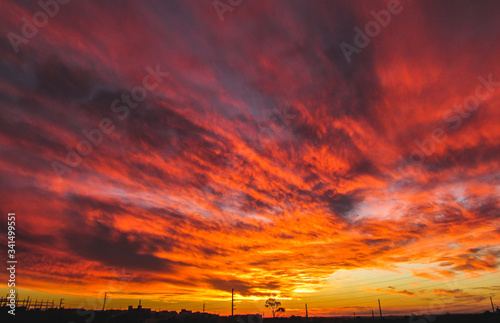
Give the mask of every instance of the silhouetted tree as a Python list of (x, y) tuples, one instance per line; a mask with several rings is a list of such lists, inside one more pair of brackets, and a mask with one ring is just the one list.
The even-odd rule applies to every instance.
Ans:
[(273, 318), (277, 317), (276, 316), (276, 313), (278, 313), (278, 315), (285, 312), (285, 308), (281, 307), (281, 302), (277, 301), (273, 298), (270, 298), (266, 301), (265, 306), (266, 308), (270, 308), (272, 310)]
[(280, 316), (280, 313), (282, 316), (285, 311), (285, 308), (284, 307), (280, 307), (278, 308), (277, 308), (275, 312), (276, 314), (276, 316)]

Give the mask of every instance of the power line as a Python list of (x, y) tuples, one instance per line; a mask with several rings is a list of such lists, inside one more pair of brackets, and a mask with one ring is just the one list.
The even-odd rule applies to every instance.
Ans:
[[(399, 278), (388, 280), (375, 282), (371, 283), (371, 285), (383, 283), (388, 282), (397, 281), (406, 279), (410, 279), (414, 276), (409, 276), (407, 277)], [(357, 283), (356, 284), (350, 285), (342, 285), (342, 288), (351, 287), (361, 286), (363, 284)], [(307, 299), (314, 298), (323, 297), (326, 295), (317, 295), (315, 296), (308, 296), (302, 297)], [(342, 293), (336, 293), (333, 295), (349, 294), (353, 293), (357, 293), (355, 290), (354, 292), (350, 291), (352, 292)]]
[[(479, 277), (467, 278), (460, 279), (451, 281), (452, 282), (442, 282), (440, 283), (427, 286), (423, 286), (419, 288), (412, 289), (409, 291), (415, 291), (420, 290), (424, 288), (428, 288), (438, 286), (455, 282), (468, 280), (482, 278), (482, 277), (494, 274), (498, 274), (498, 272), (493, 273), (485, 274)], [(349, 291), (351, 292), (335, 293), (330, 293), (322, 295), (306, 297), (302, 297), (305, 299), (315, 298), (320, 297), (325, 298), (329, 296), (345, 295), (349, 294), (353, 294), (363, 292), (371, 292), (369, 291)], [(349, 300), (362, 299), (370, 297), (375, 297), (378, 295), (369, 295), (371, 296), (353, 297), (355, 298), (340, 299), (343, 300)], [(331, 302), (331, 300), (325, 300), (323, 301), (319, 301), (307, 302), (310, 303), (318, 303)], [(395, 287), (399, 287), (404, 286), (409, 284), (411, 283), (407, 283), (407, 284), (398, 285)], [(422, 282), (425, 283), (429, 283), (427, 282)], [(495, 279), (497, 278), (493, 278), (491, 279)]]
[[(352, 291), (348, 292), (338, 293), (333, 293), (321, 295), (309, 296), (301, 297), (304, 298), (310, 299), (313, 298), (322, 298), (326, 296), (333, 295), (339, 295), (350, 294), (359, 293), (359, 291)], [(383, 283), (396, 281), (409, 279), (413, 278), (424, 279), (426, 278), (411, 276), (407, 276), (409, 277), (405, 277), (393, 279), (382, 281), (377, 281), (370, 283), (370, 285), (374, 285)], [(360, 286), (363, 284), (356, 283), (355, 284), (349, 285), (342, 285), (342, 288)], [(491, 273), (485, 274), (481, 276), (482, 277), (493, 274), (498, 274), (498, 272), (493, 272), (495, 273)], [(405, 283), (407, 284), (399, 285), (398, 287), (409, 284), (411, 283)], [(479, 277), (474, 277), (476, 278), (469, 278), (472, 279), (481, 278)]]
[[(400, 299), (400, 296), (396, 295), (391, 295), (387, 296), (384, 296), (384, 300)], [(422, 288), (427, 288), (434, 287), (446, 284), (448, 283), (440, 283), (442, 284), (437, 284), (429, 286), (425, 286)], [(376, 297), (379, 295), (375, 294), (374, 295), (362, 297), (363, 298), (365, 299), (371, 297)], [(359, 304), (364, 304), (371, 303), (371, 301), (364, 301), (366, 302), (362, 302)], [(499, 279), (495, 277), (488, 280), (494, 280)], [(341, 299), (344, 300), (350, 300), (348, 299)], [(488, 281), (487, 279), (486, 281)], [(452, 296), (451, 294), (450, 296)]]

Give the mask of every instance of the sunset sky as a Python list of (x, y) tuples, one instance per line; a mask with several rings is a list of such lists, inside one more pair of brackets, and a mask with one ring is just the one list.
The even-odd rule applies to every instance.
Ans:
[[(384, 314), (482, 312), (500, 304), (500, 3), (495, 1), (278, 1), (222, 0), (210, 1), (61, 1), (43, 9), (36, 1), (1, 0), (0, 41), (0, 195), (2, 260), (7, 258), (6, 212), (16, 212), (17, 289), (21, 298), (64, 300), (66, 307), (101, 308), (104, 292), (108, 292), (107, 308), (124, 308), (130, 304), (169, 310), (191, 309), (227, 315), (231, 313), (231, 288), (235, 288), (235, 313), (270, 313), (263, 304), (271, 296), (281, 301), (287, 315), (304, 315), (304, 303), (308, 304), (310, 315), (371, 315), (381, 301)], [(7, 293), (8, 271), (0, 271), (2, 296)]]

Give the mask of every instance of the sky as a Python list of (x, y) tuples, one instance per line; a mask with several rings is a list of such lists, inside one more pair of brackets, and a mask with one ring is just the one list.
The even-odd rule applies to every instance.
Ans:
[[(5, 229), (7, 212), (16, 212), (17, 286), (20, 297), (63, 300), (66, 307), (102, 308), (103, 293), (108, 292), (107, 308), (124, 308), (129, 304), (169, 310), (190, 309), (228, 315), (231, 311), (231, 288), (235, 294), (235, 313), (270, 313), (263, 304), (270, 296), (280, 300), (287, 315), (303, 315), (306, 302), (311, 315), (371, 315), (381, 301), (384, 314), (484, 312), (491, 309), (490, 298), (500, 306), (500, 125), (500, 20), (500, 3), (493, 1), (257, 1), (239, 0), (193, 1), (48, 1), (43, 7), (35, 1), (1, 1), (0, 32), (0, 207)], [(8, 271), (0, 271), (1, 292), (7, 294)], [(7, 235), (3, 228), (1, 254), (7, 258)]]

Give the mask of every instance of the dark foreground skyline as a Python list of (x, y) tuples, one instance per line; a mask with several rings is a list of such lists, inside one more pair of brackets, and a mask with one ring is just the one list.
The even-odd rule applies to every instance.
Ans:
[[(134, 307), (130, 305), (127, 310), (111, 310), (97, 311), (81, 309), (49, 308), (44, 310), (40, 309), (29, 309), (19, 306), (15, 322), (62, 323), (72, 322), (77, 323), (138, 323), (142, 322), (155, 323), (183, 322), (226, 323), (247, 323), (282, 322), (299, 323), (303, 322), (320, 323), (374, 322), (411, 323), (425, 323), (429, 322), (438, 323), (483, 322), (481, 323), (497, 322), (500, 318), (500, 310), (496, 309), (496, 313), (487, 311), (479, 314), (445, 314), (435, 315), (431, 314), (396, 316), (360, 316), (353, 313), (353, 316), (323, 317), (298, 316), (294, 315), (289, 317), (263, 317), (260, 313), (250, 314), (238, 314), (230, 316), (221, 316), (217, 314), (198, 312), (183, 309), (179, 312), (173, 311), (156, 311), (140, 306)], [(1, 306), (0, 318), (13, 320)]]

